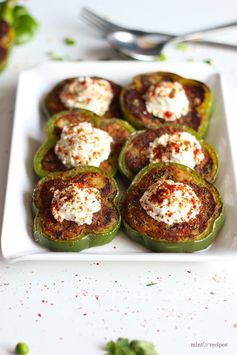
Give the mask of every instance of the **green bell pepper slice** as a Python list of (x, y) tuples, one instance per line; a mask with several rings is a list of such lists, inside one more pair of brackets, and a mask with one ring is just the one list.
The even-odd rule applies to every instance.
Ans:
[(3, 19), (11, 25), (13, 25), (14, 21), (14, 17), (13, 14), (14, 8), (16, 4), (16, 0), (7, 0), (5, 1), (0, 3), (0, 18)]
[[(34, 190), (32, 202), (32, 209), (34, 217), (33, 234), (35, 241), (41, 245), (53, 251), (64, 252), (77, 252), (87, 248), (103, 245), (108, 243), (114, 239), (120, 227), (121, 221), (119, 210), (117, 205), (119, 196), (119, 190), (116, 181), (112, 178), (107, 176), (101, 169), (89, 166), (81, 166), (81, 167), (62, 173), (53, 173), (42, 179), (38, 182)], [(53, 195), (52, 190), (52, 186), (57, 185), (60, 180), (67, 183), (76, 182), (83, 178), (87, 179), (87, 185), (98, 188), (100, 190), (105, 212), (101, 213), (100, 220), (92, 225), (83, 225), (80, 231), (74, 230), (73, 235), (68, 236), (68, 230), (76, 223), (66, 221), (66, 224), (55, 221), (50, 209), (51, 202)]]
[[(222, 200), (218, 191), (214, 185), (201, 178), (195, 171), (183, 165), (174, 163), (159, 163), (148, 165), (137, 174), (125, 195), (121, 204), (121, 210), (124, 227), (127, 235), (133, 240), (141, 244), (152, 251), (169, 253), (170, 252), (193, 252), (206, 249), (215, 239), (224, 222), (224, 209)], [(161, 227), (162, 223), (160, 223), (160, 231), (155, 237), (145, 233), (134, 226), (134, 221), (135, 217), (139, 220), (139, 224), (146, 225), (151, 217), (146, 220), (147, 216), (144, 210), (142, 219), (139, 211), (139, 207), (142, 211), (142, 206), (137, 207), (138, 214), (133, 209), (133, 214), (131, 218), (129, 212), (132, 206), (130, 199), (131, 197), (134, 208), (134, 204), (140, 204), (139, 199), (143, 193), (144, 186), (146, 179), (150, 179), (153, 183), (158, 181), (166, 176), (170, 179), (174, 178), (175, 181), (194, 184), (201, 188), (206, 189), (206, 191), (210, 192), (215, 203), (215, 208), (213, 214), (206, 222), (204, 230), (201, 232), (194, 231), (195, 235), (189, 235), (178, 237), (173, 242), (171, 237), (167, 239), (162, 236)], [(152, 219), (152, 223), (159, 223)]]
[(18, 45), (25, 43), (31, 40), (34, 36), (37, 31), (39, 26), (35, 19), (30, 15), (29, 14), (25, 14), (23, 15), (17, 16), (15, 19), (14, 27), (15, 31), (15, 43)]
[[(208, 127), (209, 118), (212, 112), (213, 104), (213, 99), (212, 94), (208, 86), (201, 82), (194, 80), (185, 78), (173, 73), (167, 72), (156, 72), (152, 73), (141, 74), (134, 77), (132, 83), (126, 87), (123, 88), (120, 97), (120, 101), (122, 112), (126, 120), (128, 120), (136, 129), (152, 128), (156, 128), (161, 124), (165, 123), (163, 119), (147, 115), (145, 106), (143, 96), (146, 90), (144, 83), (145, 81), (152, 83), (161, 81), (165, 79), (176, 81), (183, 85), (188, 92), (194, 90), (192, 95), (195, 95), (195, 90), (201, 90), (203, 97), (199, 104), (195, 104), (195, 98), (189, 99), (191, 108), (191, 111), (188, 115), (174, 121), (173, 123), (189, 126), (195, 130), (200, 138), (204, 136)], [(130, 93), (132, 97), (127, 98), (128, 93)], [(132, 103), (136, 100), (136, 104)]]
[(15, 0), (8, 0), (0, 3), (0, 18), (5, 20), (12, 27), (14, 31), (14, 40), (15, 44), (22, 44), (27, 42), (33, 38), (37, 31), (39, 27), (39, 25), (35, 18), (31, 16), (26, 7), (17, 5)]
[[(213, 147), (202, 139), (199, 138), (196, 131), (186, 126), (179, 125), (175, 124), (164, 124), (156, 129), (152, 130), (153, 132), (157, 132), (157, 137), (162, 134), (176, 131), (181, 132), (187, 132), (194, 136), (199, 142), (203, 150), (208, 156), (213, 165), (209, 166), (204, 166), (199, 172), (197, 167), (194, 168), (203, 178), (210, 182), (214, 182), (216, 178), (218, 171), (219, 165), (218, 161), (218, 157)], [(133, 143), (136, 139), (143, 136), (149, 130), (142, 130), (132, 133), (129, 137), (123, 147), (120, 153), (118, 163), (120, 173), (127, 179), (130, 181), (133, 179), (138, 171), (135, 173), (128, 165), (126, 161), (126, 156), (128, 152), (134, 152)], [(141, 158), (143, 154), (144, 156), (145, 142), (143, 138), (143, 146), (141, 146), (138, 152), (138, 157), (136, 154), (134, 158), (135, 160), (137, 157)], [(143, 167), (148, 164), (144, 163)], [(159, 134), (160, 130), (161, 134)]]
[[(103, 161), (100, 167), (104, 170), (111, 176), (115, 175), (117, 171), (118, 160), (118, 156), (123, 144), (130, 134), (134, 132), (134, 128), (127, 122), (123, 120), (114, 118), (106, 118), (100, 117), (89, 111), (82, 109), (72, 111), (64, 111), (51, 117), (47, 122), (46, 129), (46, 141), (38, 150), (35, 155), (33, 164), (35, 172), (39, 177), (43, 177), (52, 172), (67, 170), (67, 168), (62, 166), (53, 170), (45, 167), (44, 160), (49, 151), (53, 149), (60, 137), (59, 133), (56, 130), (62, 129), (65, 125), (75, 121), (73, 117), (78, 114), (77, 122), (81, 122), (85, 121), (90, 122), (94, 127), (102, 129), (108, 132), (113, 138), (115, 143), (105, 164)], [(55, 159), (53, 155), (53, 159)], [(57, 159), (56, 155), (54, 154)]]
[(15, 44), (21, 44), (29, 41), (33, 37), (36, 32), (38, 28), (38, 24), (36, 20), (30, 15), (25, 7), (17, 5), (15, 0), (8, 0), (0, 3), (0, 72), (4, 70), (7, 65), (11, 47)]

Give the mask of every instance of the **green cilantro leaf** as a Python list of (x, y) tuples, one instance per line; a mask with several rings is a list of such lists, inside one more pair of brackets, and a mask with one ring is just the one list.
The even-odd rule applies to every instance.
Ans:
[(146, 341), (134, 340), (130, 342), (127, 338), (118, 338), (117, 341), (110, 341), (106, 344), (105, 349), (106, 352), (105, 355), (158, 355), (158, 353), (155, 349), (155, 346), (150, 342)]
[(73, 39), (69, 37), (65, 37), (64, 40), (64, 44), (71, 46), (75, 45), (76, 43), (77, 42)]

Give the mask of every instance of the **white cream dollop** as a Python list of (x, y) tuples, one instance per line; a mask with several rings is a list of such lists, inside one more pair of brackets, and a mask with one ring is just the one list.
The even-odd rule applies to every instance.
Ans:
[(54, 190), (54, 196), (51, 203), (51, 210), (54, 217), (57, 221), (61, 223), (65, 220), (72, 221), (80, 225), (86, 224), (89, 225), (92, 223), (93, 215), (101, 209), (101, 199), (100, 192), (98, 189), (91, 187), (86, 187), (76, 183), (71, 183), (66, 187), (61, 190)]
[(69, 125), (64, 127), (62, 131), (60, 139), (55, 146), (55, 153), (67, 168), (76, 167), (80, 165), (90, 165), (94, 166), (99, 167), (101, 163), (109, 157), (111, 150), (111, 144), (113, 141), (112, 137), (106, 132), (100, 129), (93, 127), (91, 123), (87, 122), (82, 122), (75, 125)]
[[(201, 163), (204, 158), (205, 157), (201, 146), (199, 142), (196, 137), (191, 134), (187, 132), (175, 132), (170, 134), (166, 133), (155, 139), (154, 141), (150, 143), (149, 150), (149, 158), (151, 163), (155, 163), (160, 161), (165, 162), (173, 162), (182, 164), (192, 168)], [(160, 153), (162, 151), (158, 148), (159, 144), (165, 147), (164, 152)]]
[(187, 114), (189, 110), (189, 101), (187, 96), (183, 87), (178, 81), (173, 82), (163, 81), (156, 84), (151, 85), (145, 95), (145, 103), (147, 111), (155, 116), (163, 119), (168, 122), (177, 120), (182, 116)]
[(60, 98), (64, 105), (68, 108), (80, 108), (89, 110), (101, 116), (107, 111), (113, 98), (113, 91), (111, 85), (108, 81), (102, 79), (98, 79), (89, 77), (79, 77), (64, 86), (60, 94)]
[(189, 222), (189, 221), (197, 216), (200, 210), (201, 204), (200, 200), (193, 189), (188, 185), (184, 183), (179, 182), (175, 182), (172, 180), (165, 180), (165, 181), (152, 184), (145, 192), (140, 199), (141, 206), (145, 210), (148, 215), (154, 219), (159, 222), (163, 222), (169, 225), (177, 223)]

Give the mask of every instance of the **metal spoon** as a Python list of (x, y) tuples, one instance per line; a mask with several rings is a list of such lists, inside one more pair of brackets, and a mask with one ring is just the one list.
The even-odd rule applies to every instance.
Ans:
[(137, 35), (133, 33), (125, 31), (116, 31), (108, 34), (107, 39), (112, 48), (126, 56), (134, 59), (146, 61), (151, 61), (157, 58), (157, 57), (167, 45), (173, 45), (181, 42), (190, 41), (195, 41), (196, 43), (213, 46), (217, 46), (221, 48), (237, 49), (237, 45), (228, 44), (217, 42), (201, 40), (203, 35), (213, 31), (221, 28), (221, 29), (229, 27), (236, 26), (237, 22), (234, 22), (229, 24), (220, 26), (213, 27), (213, 28), (197, 32), (194, 32), (179, 36), (169, 36), (157, 34), (153, 34)]
[[(164, 48), (164, 46), (178, 43), (182, 41), (191, 40), (209, 46), (217, 46), (223, 48), (236, 49), (237, 45), (226, 44), (217, 42), (202, 40), (203, 35), (219, 29), (222, 29), (237, 25), (237, 22), (227, 23), (207, 28), (187, 34), (187, 35), (178, 36), (168, 33), (147, 32), (118, 25), (106, 19), (88, 8), (82, 8), (81, 15), (82, 20), (99, 30), (106, 37), (113, 48), (128, 57), (140, 60), (154, 60)], [(198, 39), (202, 41), (197, 41)]]

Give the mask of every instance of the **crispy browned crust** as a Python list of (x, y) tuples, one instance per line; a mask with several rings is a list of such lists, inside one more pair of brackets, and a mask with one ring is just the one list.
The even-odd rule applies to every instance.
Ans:
[[(114, 121), (113, 122), (105, 120), (99, 124), (99, 128), (107, 132), (113, 138), (113, 142), (111, 145), (111, 152), (109, 158), (100, 164), (100, 168), (107, 173), (109, 172), (114, 164), (118, 160), (118, 156), (124, 143), (128, 137), (129, 133), (123, 126)], [(42, 161), (42, 168), (49, 172), (62, 171), (70, 170), (65, 167), (61, 161), (57, 156), (54, 151), (54, 147), (47, 152)], [(90, 122), (90, 118), (82, 115), (79, 111), (74, 111), (69, 113), (64, 116), (64, 120), (66, 120), (71, 123)], [(56, 122), (54, 131), (57, 136), (60, 137), (62, 130), (61, 128), (57, 126), (57, 120)], [(62, 120), (61, 117), (58, 121)]]
[[(76, 78), (70, 78), (62, 81), (55, 86), (48, 94), (45, 99), (44, 104), (49, 116), (51, 116), (55, 114), (64, 111), (69, 109), (64, 105), (60, 99), (60, 93), (65, 85), (68, 84), (74, 80)], [(121, 117), (121, 113), (120, 109), (119, 98), (121, 90), (121, 87), (118, 85), (109, 80), (105, 79), (103, 79), (108, 81), (111, 85), (113, 92), (114, 96), (112, 101), (109, 107), (109, 110), (102, 116), (105, 117), (109, 118), (116, 117)], [(101, 79), (103, 78), (95, 77), (91, 77), (94, 78)]]
[(59, 137), (60, 137), (63, 127), (70, 124), (78, 124), (81, 122), (91, 122), (91, 117), (88, 115), (82, 114), (80, 110), (75, 110), (71, 111), (67, 111), (55, 121), (54, 128), (54, 133)]
[[(177, 131), (177, 127), (168, 126), (164, 125), (156, 129), (149, 129), (139, 134), (132, 139), (130, 144), (127, 149), (125, 156), (125, 161), (126, 165), (131, 172), (135, 175), (144, 167), (149, 164), (148, 151), (150, 143), (154, 141), (158, 137), (166, 133), (173, 133)], [(195, 170), (203, 177), (205, 178), (212, 174), (213, 165), (213, 161), (204, 146), (203, 149), (204, 159), (199, 165), (195, 166)], [(157, 155), (162, 155), (166, 148), (160, 144), (157, 149)], [(186, 131), (180, 127), (178, 131)]]
[(188, 238), (193, 239), (194, 237), (199, 235), (206, 229), (209, 219), (213, 216), (215, 209), (219, 208), (216, 204), (212, 194), (205, 186), (200, 186), (191, 182), (191, 179), (182, 181), (192, 187), (197, 195), (201, 200), (201, 206), (200, 213), (193, 219), (187, 223), (179, 223), (169, 226), (169, 225), (155, 220), (149, 216), (141, 206), (140, 199), (149, 186), (158, 180), (173, 179), (171, 180), (182, 182), (181, 175), (177, 176), (174, 167), (166, 166), (167, 167), (157, 168), (149, 172), (141, 179), (139, 183), (132, 188), (126, 196), (122, 204), (122, 214), (125, 222), (133, 229), (143, 234), (145, 234), (156, 240), (177, 241), (181, 241)]
[[(138, 90), (134, 83), (127, 87), (124, 93), (124, 98), (125, 106), (140, 122), (143, 126), (152, 127), (157, 127), (157, 125), (165, 123), (164, 119), (157, 117), (148, 112), (146, 109), (145, 101), (143, 97), (146, 92), (151, 84), (154, 83), (151, 76), (145, 75), (141, 77), (141, 83), (139, 90)], [(175, 121), (171, 121), (174, 123), (188, 126), (197, 131), (200, 124), (200, 118), (196, 108), (198, 106), (203, 102), (204, 98), (204, 91), (200, 85), (191, 85), (183, 85), (185, 91), (190, 103), (190, 110), (187, 115), (184, 116)], [(158, 80), (173, 82), (174, 80), (173, 78), (161, 74), (159, 75), (160, 79)]]
[(42, 168), (50, 173), (51, 172), (60, 171), (64, 171), (68, 170), (64, 164), (61, 161), (55, 153), (54, 151), (54, 147), (53, 147), (46, 153), (42, 161)]
[(8, 49), (12, 45), (14, 37), (14, 31), (12, 27), (6, 21), (2, 19), (0, 19), (0, 47)]
[[(129, 135), (129, 133), (125, 128), (125, 127), (119, 124), (115, 121), (109, 124), (107, 124), (105, 120), (104, 122), (100, 122), (102, 123), (97, 127), (105, 131), (113, 138), (113, 142), (111, 145), (111, 153), (109, 158), (110, 162), (117, 162), (119, 154), (125, 142)], [(102, 162), (100, 167), (105, 171), (106, 171), (102, 165), (108, 161), (103, 161), (105, 162)]]
[(6, 46), (4, 45), (10, 31), (11, 31), (11, 27), (7, 22), (2, 19), (0, 19), (0, 46), (4, 46), (2, 47)]
[[(99, 233), (111, 226), (118, 217), (116, 209), (114, 207), (113, 200), (116, 194), (116, 192), (108, 178), (98, 173), (92, 172), (86, 172), (67, 181), (59, 178), (57, 179), (46, 180), (39, 191), (38, 190), (34, 196), (34, 203), (39, 210), (42, 217), (42, 232), (53, 240), (71, 240), (80, 234)], [(79, 226), (74, 222), (65, 220), (61, 223), (55, 220), (51, 211), (51, 203), (55, 189), (63, 189), (70, 182), (86, 184), (84, 186), (95, 187), (100, 190), (102, 201), (102, 206), (100, 211), (94, 214), (91, 225), (86, 225), (86, 224)]]
[[(50, 173), (56, 171), (61, 172), (69, 170), (71, 170), (64, 165), (55, 153), (54, 151), (54, 147), (53, 147), (46, 153), (42, 161), (42, 168)], [(109, 172), (112, 166), (112, 162), (117, 158), (111, 156), (109, 159), (102, 162), (99, 167), (104, 171), (107, 173)], [(113, 150), (110, 151), (113, 152)]]
[(7, 22), (0, 18), (0, 35), (1, 39), (4, 35), (8, 34), (8, 33), (11, 28), (9, 24)]

